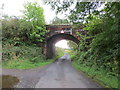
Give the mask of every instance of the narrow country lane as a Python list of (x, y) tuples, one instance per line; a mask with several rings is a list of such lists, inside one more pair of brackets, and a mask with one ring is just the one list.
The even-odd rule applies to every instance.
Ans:
[(44, 72), (43, 78), (42, 76), (39, 81), (36, 85), (35, 88), (100, 88), (100, 86), (98, 84), (94, 83), (89, 79), (85, 77), (77, 71), (74, 69), (73, 68), (71, 65), (70, 56), (67, 54), (66, 54), (60, 58), (53, 64), (48, 67)]
[(14, 87), (21, 88), (101, 88), (98, 84), (94, 82), (90, 79), (86, 77), (82, 74), (74, 69), (71, 65), (70, 56), (67, 54), (66, 53), (63, 57), (59, 58), (56, 62), (51, 64), (47, 66), (42, 68), (38, 68), (29, 70), (18, 70), (20, 71), (14, 70), (12, 74), (12, 69), (11, 71), (6, 69), (3, 69), (3, 74), (6, 75), (10, 74), (11, 75), (17, 76), (20, 80), (20, 82)]

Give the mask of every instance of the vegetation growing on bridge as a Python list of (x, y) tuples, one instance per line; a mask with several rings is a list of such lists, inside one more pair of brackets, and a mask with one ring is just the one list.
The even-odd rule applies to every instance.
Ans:
[[(77, 35), (81, 37), (80, 41), (79, 48), (77, 51), (77, 55), (76, 53), (73, 58), (75, 67), (85, 72), (94, 78), (96, 78), (101, 82), (107, 87), (118, 88), (118, 79), (116, 79), (120, 76), (118, 74), (119, 70), (118, 66), (119, 60), (119, 54), (118, 50), (119, 50), (120, 43), (119, 39), (120, 33), (118, 30), (119, 27), (120, 29), (120, 19), (119, 15), (120, 13), (119, 6), (120, 8), (120, 3), (118, 2), (108, 2), (104, 3), (88, 2), (77, 2), (75, 8), (72, 10), (70, 10), (70, 14), (69, 18), (70, 20), (74, 25), (79, 27), (81, 24), (85, 25), (85, 29), (84, 27), (83, 30), (87, 30), (87, 35), (81, 35), (81, 34), (77, 32)], [(68, 8), (74, 3), (72, 2), (65, 2), (61, 4), (56, 3), (54, 2), (49, 3), (51, 4), (53, 8), (56, 8), (57, 12), (62, 12), (68, 10)], [(97, 8), (98, 5), (102, 5), (104, 6), (102, 10), (98, 10)], [(54, 3), (54, 7), (53, 5)]]

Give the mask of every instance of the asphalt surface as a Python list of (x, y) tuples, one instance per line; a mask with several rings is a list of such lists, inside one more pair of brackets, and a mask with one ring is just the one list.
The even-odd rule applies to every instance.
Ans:
[(14, 86), (17, 88), (101, 88), (101, 86), (97, 84), (97, 83), (93, 81), (89, 78), (85, 76), (80, 72), (76, 71), (72, 66), (71, 63), (70, 56), (69, 54), (65, 54), (65, 55), (57, 60), (53, 63), (44, 67), (40, 68), (33, 69), (29, 70), (19, 70), (13, 69), (15, 70), (11, 69), (3, 69), (3, 74), (5, 75), (9, 75), (7, 74), (18, 77), (20, 81), (17, 85)]
[(39, 81), (36, 85), (35, 87), (38, 88), (100, 88), (100, 86), (95, 83), (94, 83), (74, 69), (73, 68), (71, 65), (70, 55), (68, 54), (66, 54), (60, 58), (53, 64), (48, 67), (44, 72), (43, 78), (42, 76)]

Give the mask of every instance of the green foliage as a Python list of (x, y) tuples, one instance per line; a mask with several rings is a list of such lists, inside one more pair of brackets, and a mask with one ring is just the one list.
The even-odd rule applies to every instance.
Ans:
[[(70, 22), (74, 24), (83, 22), (87, 22), (87, 18), (91, 18), (91, 14), (93, 13), (98, 14), (99, 13), (97, 9), (100, 5), (101, 5), (105, 2), (81, 2), (83, 1), (79, 2), (74, 2), (67, 0), (69, 1), (62, 1), (58, 3), (57, 1), (49, 2), (47, 3), (50, 4), (53, 9), (56, 10), (56, 13), (62, 13), (67, 11), (71, 13), (68, 15), (68, 17)], [(75, 8), (72, 7), (75, 6)]]
[(75, 61), (72, 63), (73, 67), (74, 67), (78, 70), (79, 70), (87, 74), (88, 75), (100, 84), (102, 84), (100, 85), (106, 88), (118, 88), (118, 78), (110, 75), (106, 73), (107, 72), (103, 69), (99, 70), (96, 69), (96, 67), (92, 67), (83, 65), (84, 64), (79, 64), (79, 63)]
[(20, 19), (16, 18), (11, 17), (7, 19), (3, 19), (2, 22), (2, 40), (5, 41), (8, 39), (10, 39), (10, 42), (11, 40), (13, 44), (16, 45), (23, 43), (21, 42), (27, 42), (25, 41), (30, 42), (30, 37), (29, 39), (31, 31), (32, 30), (31, 23), (23, 20), (18, 20)]
[(65, 49), (58, 47), (56, 47), (56, 57), (57, 59), (63, 56), (65, 52)]
[(70, 54), (70, 57), (72, 61), (74, 60), (76, 59), (74, 59), (78, 52), (78, 46), (75, 42), (68, 40), (67, 42), (67, 46), (68, 45), (70, 49), (68, 49), (67, 53)]
[[(108, 3), (107, 2), (106, 7), (103, 11), (107, 13), (103, 15), (105, 16), (99, 17), (99, 15), (95, 16), (97, 15), (90, 16), (92, 17), (92, 19), (88, 19), (89, 22), (84, 25), (87, 26), (83, 29), (88, 31), (87, 34), (89, 35), (81, 35), (80, 33), (76, 33), (81, 37), (79, 48), (79, 54), (78, 59), (79, 63), (84, 65), (87, 66), (95, 66), (98, 70), (102, 68), (102, 69), (106, 70), (108, 74), (110, 74), (114, 76), (118, 76), (118, 50), (120, 45), (119, 38), (120, 32), (118, 31), (119, 23), (118, 25), (117, 13), (119, 12), (117, 6), (118, 8), (118, 3)], [(110, 12), (108, 16), (108, 14), (106, 10), (108, 7)], [(112, 6), (117, 8), (112, 9), (110, 8)]]
[(33, 26), (37, 25), (42, 26), (46, 25), (45, 24), (45, 22), (43, 12), (43, 8), (39, 6), (39, 5), (36, 1), (35, 3), (27, 2), (24, 6), (25, 10), (23, 10), (24, 16), (23, 17), (24, 19), (32, 22)]
[[(117, 73), (118, 71), (118, 48), (120, 47), (118, 47), (120, 43), (119, 42), (119, 38), (118, 38), (120, 34), (119, 30), (118, 32), (118, 27), (119, 27), (117, 18), (116, 13), (118, 13), (118, 10), (117, 5), (119, 4), (117, 3), (108, 3), (107, 5), (109, 4), (110, 6), (108, 7), (108, 6), (105, 8), (111, 8), (109, 7), (111, 6), (116, 7), (116, 9), (115, 7), (113, 11), (113, 9), (109, 9), (111, 13), (109, 13), (109, 15), (113, 14), (113, 16), (109, 17), (107, 16), (106, 18), (106, 14), (108, 14), (107, 12), (103, 18), (102, 16), (101, 20), (98, 20), (97, 24), (96, 22), (92, 23), (94, 22), (89, 22), (87, 27), (90, 28), (87, 30), (90, 30), (90, 33), (94, 33), (94, 34), (92, 34), (95, 38), (93, 39), (91, 45), (90, 44), (91, 49), (90, 47), (91, 52), (90, 53), (95, 56), (92, 59), (98, 64), (96, 64), (99, 68), (102, 67), (110, 72), (112, 72)], [(95, 22), (96, 20), (95, 18), (95, 20), (93, 19)], [(89, 24), (94, 23), (91, 25)], [(95, 33), (93, 32), (97, 32)], [(106, 12), (106, 9), (105, 10)]]
[(99, 16), (95, 15), (91, 15), (91, 18), (93, 19), (88, 19), (88, 23), (85, 23), (85, 28), (84, 26), (83, 30), (87, 30), (89, 35), (93, 36), (103, 31), (103, 27), (100, 26), (104, 23), (103, 22)]
[(100, 5), (103, 3), (95, 2), (77, 2), (75, 8), (76, 9), (71, 10), (71, 13), (69, 17), (70, 21), (75, 24), (76, 23), (86, 22), (85, 21), (87, 22), (87, 18), (91, 18), (92, 11), (93, 12), (97, 11), (97, 8), (100, 3)]
[(43, 56), (43, 54), (41, 52), (41, 48), (36, 46), (37, 45), (20, 45), (19, 47), (17, 46), (12, 45), (14, 44), (10, 44), (8, 41), (7, 43), (3, 42), (3, 59), (2, 57), (3, 63), (3, 67), (8, 68), (24, 69), (27, 69), (36, 67), (45, 65), (50, 63), (52, 61), (45, 61), (45, 56)]
[(8, 17), (4, 19), (0, 20), (2, 21), (2, 30), (3, 28), (2, 33), (3, 31), (2, 36), (4, 38), (2, 38), (4, 41), (8, 39), (8, 38), (12, 40), (16, 43), (16, 45), (20, 44), (22, 42), (26, 42), (26, 41), (30, 43), (37, 43), (35, 44), (42, 42), (44, 42), (46, 33), (48, 32), (45, 28), (45, 22), (43, 12), (43, 8), (42, 8), (36, 3), (32, 3), (28, 2), (28, 3), (24, 5), (25, 10), (23, 10), (23, 14), (24, 14), (22, 18), (21, 19), (17, 17)]
[[(54, 59), (55, 60), (61, 57), (66, 53), (70, 54), (71, 61), (72, 59), (73, 61), (73, 57), (77, 54), (77, 51), (72, 49), (65, 49), (58, 47), (56, 47), (56, 55)], [(74, 44), (76, 45), (75, 42)], [(68, 42), (69, 42), (69, 41), (68, 40)], [(72, 43), (73, 43), (73, 42), (72, 41)]]
[(52, 24), (69, 24), (68, 20), (66, 19), (61, 19), (57, 17), (55, 17), (52, 22)]
[(34, 63), (35, 62), (39, 62), (39, 59), (41, 61), (42, 59), (42, 62), (45, 58), (41, 53), (41, 48), (40, 48), (35, 45), (36, 46), (29, 45), (31, 46), (27, 45), (15, 46), (12, 44), (11, 45), (8, 41), (7, 43), (3, 42), (3, 61), (5, 61), (19, 58), (22, 57), (20, 58), (25, 58), (29, 57), (30, 59), (29, 60)]
[(70, 41), (67, 41), (68, 48), (69, 46), (70, 48), (71, 49), (77, 50), (78, 45), (74, 42), (69, 40)]
[(51, 61), (42, 62), (34, 63), (31, 62), (27, 59), (19, 59), (15, 60), (12, 60), (6, 63), (3, 63), (3, 68), (7, 68), (16, 69), (30, 69), (38, 67), (44, 66), (51, 63)]
[(36, 2), (34, 3), (28, 2), (28, 3), (24, 5), (25, 10), (23, 10), (23, 15), (24, 13), (23, 18), (25, 21), (29, 21), (31, 23), (32, 29), (30, 35), (31, 40), (35, 42), (43, 42), (45, 38), (45, 33), (46, 35), (47, 31), (45, 28), (45, 22), (43, 12), (43, 8), (39, 6), (40, 5)]

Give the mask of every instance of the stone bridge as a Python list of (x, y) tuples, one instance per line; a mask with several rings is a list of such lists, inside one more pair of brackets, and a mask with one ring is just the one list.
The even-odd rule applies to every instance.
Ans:
[(56, 54), (55, 45), (58, 41), (65, 39), (67, 40), (71, 40), (76, 43), (78, 44), (80, 39), (81, 38), (77, 36), (76, 33), (77, 32), (79, 32), (83, 34), (86, 34), (86, 31), (82, 30), (83, 26), (79, 27), (80, 28), (74, 29), (73, 30), (72, 25), (46, 25), (46, 29), (50, 31), (46, 34), (46, 41), (44, 46), (44, 50), (43, 51), (45, 52), (43, 52), (47, 57), (48, 58), (53, 58), (55, 55)]

